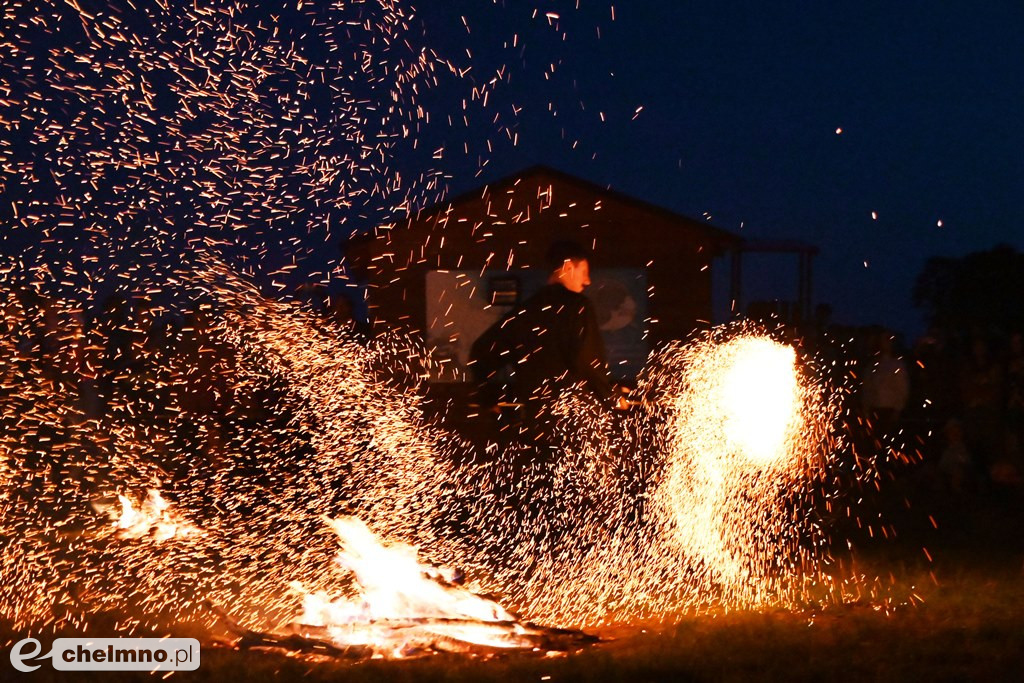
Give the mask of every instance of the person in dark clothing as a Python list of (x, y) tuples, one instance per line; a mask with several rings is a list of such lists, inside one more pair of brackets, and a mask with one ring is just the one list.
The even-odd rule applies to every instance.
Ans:
[(538, 424), (546, 407), (562, 393), (584, 386), (607, 408), (624, 409), (627, 405), (625, 398), (615, 390), (610, 380), (603, 341), (592, 305), (582, 292), (590, 284), (588, 251), (573, 242), (556, 242), (548, 252), (548, 261), (551, 268), (548, 282), (522, 305), (486, 331), (473, 345), (471, 353), (475, 378), (492, 404), (501, 401), (517, 404), (527, 429), (537, 432), (548, 432), (547, 427)]

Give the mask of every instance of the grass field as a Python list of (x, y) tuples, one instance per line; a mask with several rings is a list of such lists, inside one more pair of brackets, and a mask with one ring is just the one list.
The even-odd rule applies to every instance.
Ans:
[[(764, 613), (736, 613), (684, 618), (678, 625), (663, 629), (622, 628), (599, 633), (610, 640), (574, 654), (552, 658), (536, 654), (518, 654), (486, 659), (441, 655), (408, 661), (373, 661), (353, 664), (333, 661), (311, 662), (269, 652), (204, 648), (199, 672), (175, 674), (171, 680), (188, 681), (238, 680), (253, 683), (264, 681), (622, 681), (867, 680), (991, 681), (1020, 680), (1024, 667), (1024, 583), (1020, 574), (963, 573), (943, 579), (925, 595), (925, 603), (886, 614), (866, 605), (849, 605), (816, 614), (781, 611)], [(33, 680), (156, 680), (149, 674), (58, 674), (45, 666), (32, 674), (17, 674)]]
[[(1019, 490), (1008, 490), (997, 495), (933, 503), (937, 530), (924, 512), (905, 515), (898, 527), (905, 531), (898, 540), (858, 539), (857, 570), (886, 586), (894, 597), (916, 594), (922, 602), (895, 600), (889, 610), (867, 600), (813, 611), (736, 612), (683, 616), (670, 626), (636, 624), (593, 631), (605, 640), (579, 652), (552, 657), (539, 653), (518, 653), (486, 658), (443, 654), (405, 661), (342, 662), (334, 660), (314, 661), (288, 656), (278, 651), (244, 651), (204, 644), (200, 670), (174, 674), (169, 680), (186, 681), (496, 681), (746, 681), (751, 680), (1024, 681), (1024, 503)], [(58, 673), (47, 664), (29, 675), (11, 670), (5, 648), (0, 670), (2, 680), (64, 681), (159, 680), (156, 675), (123, 673)], [(927, 543), (932, 560), (920, 549)], [(20, 634), (10, 633), (4, 640), (21, 638)]]

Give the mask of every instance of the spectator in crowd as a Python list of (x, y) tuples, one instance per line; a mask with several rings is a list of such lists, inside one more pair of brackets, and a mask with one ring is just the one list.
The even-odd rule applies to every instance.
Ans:
[(863, 397), (866, 412), (880, 433), (891, 433), (895, 428), (906, 405), (909, 394), (909, 374), (903, 361), (893, 355), (893, 341), (890, 334), (883, 332), (878, 336), (878, 350), (877, 355), (864, 380)]
[(1002, 370), (992, 355), (988, 342), (979, 335), (972, 339), (970, 355), (961, 370), (961, 406), (966, 441), (975, 464), (980, 470), (979, 474), (984, 478), (988, 477), (990, 466), (999, 459), (1001, 449), (1002, 389), (1003, 379)]
[(966, 491), (973, 479), (973, 468), (971, 456), (964, 439), (964, 433), (962, 425), (957, 419), (951, 419), (946, 424), (943, 430), (945, 441), (945, 446), (939, 459), (939, 469), (945, 488), (952, 493), (959, 495)]
[(1014, 456), (1014, 460), (1019, 461), (1021, 453), (1021, 439), (1024, 434), (1024, 339), (1021, 332), (1016, 331), (1010, 337), (1005, 379), (1006, 393), (1007, 450)]

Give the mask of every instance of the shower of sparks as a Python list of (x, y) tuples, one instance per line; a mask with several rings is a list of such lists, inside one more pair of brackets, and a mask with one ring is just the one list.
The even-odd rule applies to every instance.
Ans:
[[(171, 416), (144, 430), (110, 421), (119, 438), (117, 453), (92, 461), (83, 440), (97, 438), (98, 424), (75, 425), (41, 474), (24, 452), (20, 466), (4, 471), (10, 491), (34, 484), (37, 494), (6, 498), (5, 535), (17, 542), (5, 549), (4, 593), (15, 619), (39, 620), (63, 600), (81, 608), (140, 611), (155, 623), (207, 620), (202, 601), (233, 605), (252, 624), (272, 625), (296, 621), (301, 597), (284, 587), (301, 580), (306, 595), (352, 594), (352, 569), (331, 562), (332, 544), (319, 521), (323, 515), (353, 514), (389, 542), (415, 545), (426, 563), (463, 569), (478, 592), (503, 596), (503, 604), (541, 623), (564, 626), (667, 615), (692, 607), (792, 604), (807, 581), (823, 580), (823, 540), (808, 493), (827, 468), (834, 410), (824, 389), (788, 346), (748, 333), (667, 349), (652, 362), (642, 389), (649, 405), (620, 426), (580, 396), (555, 407), (560, 419), (557, 454), (541, 459), (524, 446), (486, 453), (423, 420), (416, 379), (426, 375), (427, 353), (394, 337), (363, 346), (336, 329), (323, 329), (314, 315), (262, 296), (253, 285), (221, 264), (209, 264), (194, 277), (216, 293), (208, 332), (234, 368), (221, 388), (240, 403), (259, 395), (260, 411), (230, 417), (230, 434), (207, 435), (215, 459), (161, 455), (153, 444), (172, 448), (182, 421)], [(88, 518), (89, 501), (106, 486), (142, 488), (155, 477), (164, 481), (167, 500), (153, 496), (121, 526), (140, 531), (111, 541), (104, 522)], [(59, 425), (58, 410), (34, 405), (37, 431)], [(161, 525), (201, 529), (202, 533), (162, 533)], [(78, 462), (73, 486), (61, 462)]]
[[(367, 341), (309, 311), (273, 298), (255, 284), (259, 271), (283, 280), (319, 243), (349, 235), (348, 223), (384, 224), (442, 196), (444, 147), (433, 143), (490, 106), (510, 73), (476, 74), (420, 45), (413, 9), (398, 1), (282, 3), (212, 0), (200, 3), (9, 2), (2, 7), (0, 97), (3, 238), (18, 252), (1, 260), (0, 381), (0, 615), (19, 629), (69, 625), (87, 630), (90, 615), (111, 611), (127, 629), (216, 623), (205, 604), (229, 605), (246, 623), (270, 630), (309, 618), (312, 595), (329, 611), (364, 589), (408, 589), (382, 545), (364, 544), (367, 566), (333, 562), (338, 541), (321, 519), (357, 518), (331, 525), (349, 549), (372, 531), (393, 549), (416, 546), (422, 564), (460, 568), (469, 593), (501, 596), (501, 604), (541, 624), (576, 625), (672, 615), (692, 607), (791, 604), (808, 583), (824, 580), (827, 553), (812, 494), (832, 464), (835, 397), (793, 348), (747, 331), (720, 331), (702, 342), (665, 349), (652, 360), (640, 386), (646, 405), (620, 423), (579, 395), (559, 403), (556, 445), (544, 458), (522, 445), (474, 445), (423, 418), (421, 382), (430, 372), (428, 352), (398, 335)], [(422, 100), (444, 78), (473, 89), (459, 116), (432, 116)], [(419, 605), (418, 616), (514, 623), (497, 603), (473, 597), (486, 614)], [(499, 136), (515, 141), (514, 112), (484, 112)], [(570, 11), (534, 13), (545, 31), (561, 32)], [(423, 172), (407, 179), (391, 164), (397, 155), (423, 162)], [(515, 624), (497, 640), (530, 636)], [(317, 274), (329, 279), (345, 269), (338, 263)], [(402, 586), (371, 586), (387, 576)]]
[(799, 575), (799, 570), (816, 551), (813, 532), (791, 516), (806, 512), (806, 504), (794, 499), (805, 494), (825, 465), (828, 426), (835, 419), (834, 408), (813, 380), (803, 376), (793, 348), (763, 337), (741, 336), (720, 343), (708, 342), (691, 347), (678, 362), (678, 389), (668, 413), (668, 450), (671, 455), (658, 494), (666, 540), (697, 567), (702, 579), (739, 603), (752, 604), (778, 602), (786, 593), (785, 581)]

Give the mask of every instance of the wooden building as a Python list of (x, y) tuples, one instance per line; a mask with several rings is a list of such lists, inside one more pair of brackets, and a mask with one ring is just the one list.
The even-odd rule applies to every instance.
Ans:
[(550, 168), (537, 166), (424, 210), (399, 224), (379, 226), (371, 235), (352, 238), (345, 255), (351, 274), (366, 283), (370, 316), (375, 327), (396, 327), (424, 334), (439, 361), (452, 372), (441, 372), (435, 380), (462, 380), (469, 347), (482, 331), (546, 280), (545, 254), (552, 241), (571, 238), (592, 250), (592, 285), (586, 292), (595, 305), (608, 348), (613, 374), (627, 379), (642, 365), (648, 349), (668, 340), (685, 338), (696, 328), (709, 326), (712, 304), (711, 260), (739, 243), (739, 238), (715, 227)]

